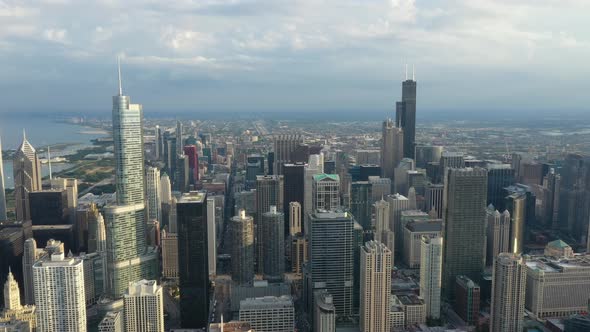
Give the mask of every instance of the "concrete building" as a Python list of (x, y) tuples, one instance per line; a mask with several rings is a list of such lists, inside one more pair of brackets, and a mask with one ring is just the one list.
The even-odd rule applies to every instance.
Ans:
[(307, 165), (304, 166), (304, 201), (301, 205), (305, 207), (305, 209), (303, 212), (303, 217), (305, 218), (313, 211), (314, 207), (314, 192), (313, 188), (314, 180), (314, 176), (319, 174), (323, 174), (323, 155), (316, 154), (318, 155), (310, 155)]
[(442, 257), (443, 239), (440, 237), (431, 238), (427, 236), (423, 236), (421, 242), (420, 286), (420, 296), (423, 298), (426, 305), (426, 314), (428, 318), (440, 319), (441, 299), (442, 265)]
[(543, 256), (526, 257), (526, 309), (532, 312), (537, 318), (542, 319), (550, 317), (566, 317), (575, 314), (586, 312), (588, 301), (590, 297), (590, 255), (577, 255), (573, 257), (563, 256), (559, 257)]
[[(413, 209), (409, 209), (401, 212), (398, 224), (397, 225), (398, 229), (395, 230), (395, 236), (396, 254), (403, 259), (405, 254), (404, 252), (406, 244), (404, 239), (406, 225), (412, 222), (428, 221), (432, 220), (428, 214), (420, 210)], [(420, 238), (417, 238), (418, 248), (417, 254), (419, 252), (419, 244)]]
[(30, 220), (29, 199), (28, 194), (34, 191), (38, 191), (42, 189), (41, 178), (42, 180), (41, 165), (36, 150), (27, 140), (23, 131), (23, 141), (16, 151), (13, 158), (13, 174), (14, 184), (15, 206), (16, 220), (21, 221)]
[(447, 168), (445, 176), (444, 209), (444, 217), (445, 223), (443, 231), (445, 242), (443, 258), (443, 282), (442, 287), (446, 297), (453, 300), (453, 285), (457, 275), (466, 275), (472, 279), (479, 279), (483, 270), (485, 256), (484, 252), (487, 184), (487, 170), (479, 168)]
[(4, 307), (2, 311), (0, 311), (0, 324), (11, 323), (21, 322), (26, 323), (27, 327), (26, 331), (28, 332), (36, 328), (36, 307), (33, 305), (28, 305), (22, 306), (21, 303), (19, 286), (10, 269), (3, 289), (4, 301)]
[(375, 221), (375, 240), (384, 244), (393, 252), (395, 243), (394, 233), (390, 228), (390, 207), (388, 202), (382, 199), (373, 204), (374, 209)]
[(393, 181), (394, 179), (394, 170), (404, 156), (404, 133), (401, 127), (397, 127), (391, 119), (387, 119), (382, 125), (381, 162), (380, 160), (381, 174), (382, 178), (388, 178)]
[(178, 280), (178, 235), (175, 233), (170, 233), (163, 230), (161, 234), (162, 270), (162, 276), (167, 279)]
[(232, 321), (224, 323), (223, 320), (223, 314), (221, 323), (211, 323), (209, 326), (209, 332), (255, 332), (251, 327), (250, 323), (248, 322), (236, 321)]
[(444, 185), (442, 184), (427, 183), (425, 189), (425, 204), (424, 211), (429, 213), (434, 210), (436, 213), (436, 217), (440, 219), (443, 215), (443, 199)]
[(254, 224), (252, 216), (246, 216), (245, 210), (240, 210), (239, 215), (235, 216), (231, 219), (231, 224), (232, 254), (231, 261), (232, 271), (231, 273), (233, 281), (239, 284), (247, 284), (252, 283), (254, 276)]
[(290, 212), (289, 215), (289, 232), (292, 237), (302, 232), (302, 217), (301, 204), (298, 202), (289, 202), (289, 208)]
[(253, 330), (264, 332), (293, 332), (295, 323), (295, 313), (293, 301), (290, 296), (283, 296), (279, 297), (273, 297), (251, 298), (244, 300), (240, 302), (239, 321), (249, 322)]
[(389, 332), (391, 328), (388, 317), (390, 309), (391, 279), (392, 261), (392, 252), (384, 244), (374, 241), (368, 241), (361, 249), (360, 291), (360, 330), (363, 332)]
[(146, 169), (146, 188), (147, 210), (148, 220), (156, 220), (162, 223), (161, 206), (162, 205), (161, 198), (160, 173), (159, 168), (147, 166)]
[(396, 295), (390, 295), (390, 305), (389, 316), (390, 326), (393, 331), (402, 331), (405, 327), (405, 314), (402, 306), (400, 302), (396, 301)]
[(132, 332), (141, 331), (144, 332), (164, 332), (164, 319), (163, 288), (159, 286), (155, 280), (142, 280), (130, 284), (127, 292), (124, 296), (125, 332)]
[(310, 212), (318, 210), (333, 210), (340, 207), (340, 177), (336, 174), (325, 174), (317, 174), (313, 176), (312, 193), (312, 202), (313, 206)]
[[(395, 233), (395, 240), (398, 240), (399, 236), (401, 233), (400, 223), (401, 219), (401, 212), (411, 209), (408, 198), (398, 193), (396, 194), (387, 196), (387, 201), (390, 207), (390, 222), (389, 229)], [(400, 249), (396, 243), (394, 252)]]
[(492, 285), (492, 298), (491, 307), (490, 332), (518, 331), (522, 331), (523, 327), (525, 303), (526, 277), (526, 266), (523, 259), (517, 255), (509, 253), (501, 253), (495, 259), (493, 268)]
[(486, 235), (486, 265), (492, 266), (495, 257), (504, 252), (510, 252), (510, 241), (511, 221), (510, 214), (507, 209), (500, 213), (491, 203), (486, 210), (487, 226)]
[(425, 236), (431, 238), (441, 237), (442, 227), (442, 220), (431, 219), (429, 220), (416, 220), (408, 222), (404, 227), (403, 242), (404, 247), (403, 251), (403, 255), (404, 262), (408, 267), (413, 269), (421, 267), (421, 247), (422, 237)]
[(313, 322), (314, 326), (313, 331), (318, 332), (336, 332), (336, 313), (334, 305), (332, 296), (324, 289), (315, 291), (314, 295), (315, 303), (315, 307), (313, 315)]
[(308, 241), (306, 237), (302, 235), (298, 235), (291, 238), (291, 251), (290, 255), (291, 261), (291, 272), (297, 274), (303, 274), (303, 266), (308, 260)]
[(284, 224), (284, 214), (277, 212), (277, 206), (270, 206), (270, 210), (262, 215), (263, 241), (264, 266), (263, 270), (265, 279), (273, 282), (282, 281), (285, 270), (285, 263)]
[(124, 315), (123, 311), (110, 311), (105, 314), (105, 317), (101, 321), (98, 326), (98, 332), (124, 332), (125, 330), (124, 319)]
[(371, 185), (372, 197), (372, 202), (376, 202), (386, 197), (391, 194), (392, 181), (388, 178), (383, 178), (376, 176), (368, 176), (368, 180)]
[(37, 317), (37, 332), (46, 332), (61, 331), (66, 332), (85, 332), (87, 328), (83, 261), (77, 258), (65, 257), (63, 252), (57, 252), (45, 257), (33, 264), (34, 293)]
[(424, 324), (426, 321), (426, 306), (424, 301), (414, 294), (410, 294), (406, 295), (393, 295), (393, 302), (401, 306), (404, 313), (405, 327), (407, 328), (415, 325)]
[(216, 208), (215, 199), (212, 197), (207, 197), (207, 231), (208, 261), (209, 273), (210, 279), (214, 279), (217, 272), (217, 242), (216, 229), (217, 231), (216, 222)]

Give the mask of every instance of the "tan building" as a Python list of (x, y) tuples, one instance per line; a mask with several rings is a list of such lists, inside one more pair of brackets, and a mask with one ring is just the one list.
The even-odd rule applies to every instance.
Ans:
[(410, 294), (406, 295), (393, 295), (394, 302), (402, 307), (404, 314), (405, 327), (407, 328), (411, 326), (422, 324), (426, 322), (426, 305), (424, 301), (414, 294)]
[(161, 243), (162, 247), (162, 273), (163, 277), (175, 280), (178, 280), (178, 239), (177, 234), (173, 233), (169, 233), (162, 229)]
[(526, 266), (521, 256), (510, 253), (501, 253), (495, 259), (493, 267), (492, 284), (492, 295), (490, 325), (490, 332), (503, 332), (522, 331), (523, 327), (525, 300), (526, 274)]
[(421, 220), (411, 221), (404, 226), (403, 243), (404, 244), (403, 255), (404, 263), (408, 265), (410, 268), (415, 269), (420, 268), (421, 260), (421, 245), (422, 237), (425, 236), (429, 238), (441, 237), (442, 224), (442, 220), (436, 219), (434, 220)]
[(382, 243), (375, 241), (368, 241), (361, 249), (360, 291), (360, 328), (361, 332), (389, 332), (390, 328), (390, 323), (388, 318), (390, 309), (390, 305), (392, 258), (392, 253), (390, 249)]
[(163, 288), (159, 286), (155, 280), (143, 280), (136, 282), (131, 282), (127, 292), (124, 296), (125, 332), (134, 332), (138, 331), (147, 332), (164, 332)]
[[(18, 328), (25, 326), (19, 322), (25, 323), (27, 332), (36, 328), (36, 321), (35, 306), (33, 305), (21, 306), (20, 293), (18, 284), (9, 269), (7, 280), (4, 286), (4, 308), (2, 312), (0, 312), (0, 331), (2, 331), (2, 323), (10, 323), (15, 326), (9, 327), (19, 332)], [(7, 331), (13, 331), (7, 327), (6, 327)]]

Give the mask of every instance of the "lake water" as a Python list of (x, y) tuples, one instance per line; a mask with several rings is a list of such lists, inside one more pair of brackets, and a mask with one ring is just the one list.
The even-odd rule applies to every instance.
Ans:
[[(2, 150), (13, 150), (19, 147), (23, 136), (23, 128), (26, 132), (27, 139), (35, 148), (45, 150), (46, 145), (65, 144), (73, 144), (60, 153), (56, 152), (52, 154), (52, 158), (64, 154), (70, 154), (81, 148), (87, 147), (91, 145), (91, 140), (96, 138), (105, 136), (81, 126), (72, 124), (56, 122), (57, 119), (49, 115), (37, 114), (6, 114), (0, 113), (0, 136), (2, 139)], [(13, 188), (13, 169), (11, 160), (4, 160), (4, 168), (5, 184), (6, 188)], [(71, 165), (67, 163), (52, 163), (52, 171), (57, 172), (69, 168)], [(42, 168), (43, 177), (48, 175), (48, 166), (43, 163)], [(39, 157), (46, 158), (43, 152)]]

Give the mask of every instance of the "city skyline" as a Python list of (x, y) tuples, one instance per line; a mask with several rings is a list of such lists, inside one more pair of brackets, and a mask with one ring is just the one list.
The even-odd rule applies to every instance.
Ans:
[[(110, 72), (115, 57), (120, 54), (130, 75), (126, 89), (152, 109), (162, 111), (203, 109), (216, 111), (359, 110), (389, 110), (398, 98), (398, 83), (404, 76), (404, 64), (416, 65), (416, 78), (421, 84), (419, 109), (472, 110), (541, 109), (572, 110), (583, 109), (590, 100), (578, 86), (583, 85), (589, 72), (583, 64), (589, 53), (588, 28), (584, 23), (589, 4), (580, 0), (560, 1), (455, 1), (444, 7), (434, 1), (394, 0), (374, 0), (362, 4), (353, 0), (316, 2), (305, 0), (286, 2), (265, 0), (237, 1), (176, 2), (163, 5), (149, 1), (115, 2), (99, 1), (83, 5), (68, 0), (35, 2), (7, 1), (2, 7), (0, 29), (0, 60), (9, 65), (1, 83), (6, 87), (5, 114), (17, 110), (43, 110), (48, 106), (67, 111), (101, 110), (102, 96), (112, 93), (113, 78)], [(564, 101), (551, 98), (555, 89), (571, 97)], [(23, 93), (38, 97), (22, 104)], [(464, 90), (463, 98), (453, 98), (456, 90)], [(489, 104), (498, 99), (504, 100), (492, 108)], [(356, 15), (360, 7), (369, 15)], [(63, 16), (76, 11), (75, 17)], [(61, 98), (67, 92), (71, 98)]]

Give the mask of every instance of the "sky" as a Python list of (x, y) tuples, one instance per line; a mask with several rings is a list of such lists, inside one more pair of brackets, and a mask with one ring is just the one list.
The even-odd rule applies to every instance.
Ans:
[(410, 77), (414, 66), (418, 89), (418, 110), (480, 112), (521, 111), (585, 111), (590, 103), (590, 22), (590, 0), (181, 0), (83, 0), (0, 0), (0, 112), (36, 111), (109, 112), (112, 97), (117, 91), (116, 57), (121, 57), (124, 92), (148, 112), (211, 111), (392, 111), (401, 93), (401, 82), (405, 76), (405, 64), (409, 64)]

